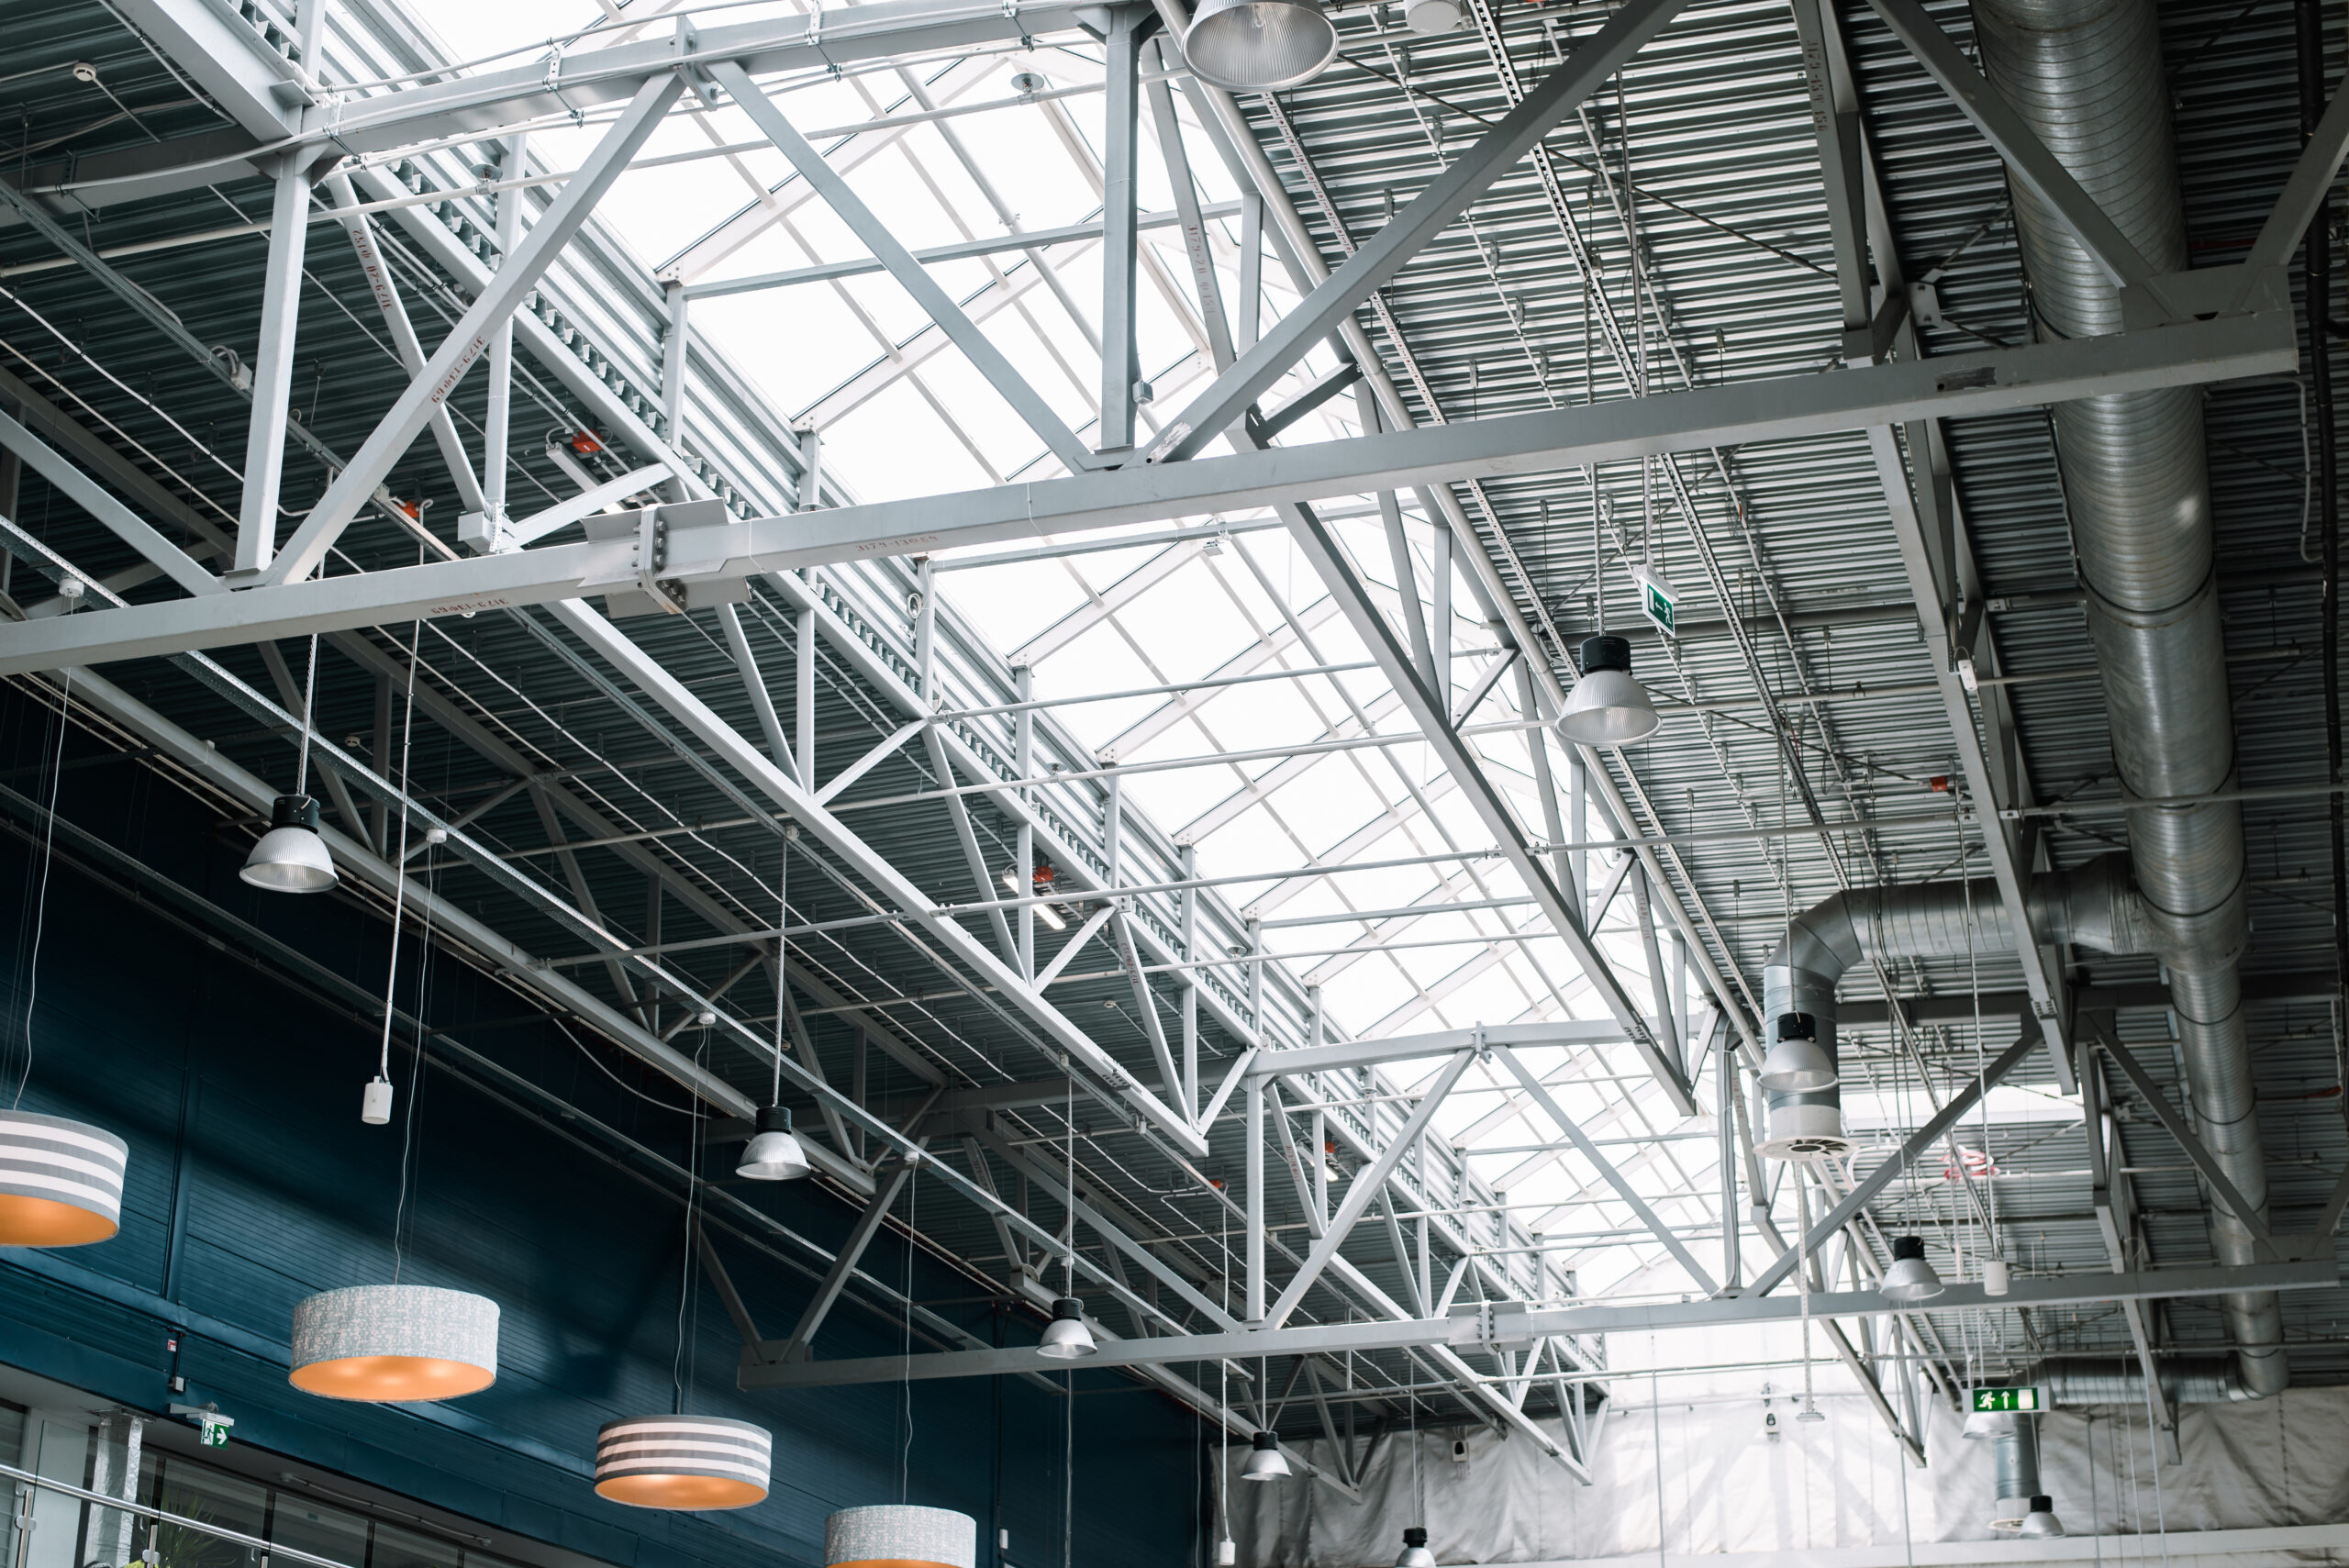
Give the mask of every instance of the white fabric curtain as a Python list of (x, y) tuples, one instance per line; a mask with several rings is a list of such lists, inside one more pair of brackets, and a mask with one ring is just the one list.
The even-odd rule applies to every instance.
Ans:
[[(1424, 1523), (1440, 1565), (1530, 1563), (1656, 1553), (1660, 1540), (1668, 1555), (1805, 1551), (1988, 1539), (1993, 1463), (1988, 1443), (1962, 1439), (1957, 1417), (1940, 1405), (1928, 1416), (1928, 1469), (1911, 1468), (1871, 1405), (1856, 1394), (1820, 1398), (1820, 1422), (1797, 1422), (1798, 1403), (1783, 1396), (1609, 1408), (1592, 1420), (1591, 1485), (1586, 1485), (1521, 1435), (1504, 1440), (1481, 1429), (1420, 1429), (1415, 1447), (1408, 1432), (1392, 1432), (1372, 1459), (1356, 1504), (1318, 1482), (1230, 1483), (1230, 1518), (1241, 1568), (1389, 1568), (1408, 1526)], [(2152, 1534), (2330, 1522), (2349, 1518), (2349, 1389), (2295, 1389), (2276, 1401), (2185, 1407), (2178, 1436), (2184, 1462), (2154, 1468), (2143, 1407), (2054, 1411), (2041, 1418), (2042, 1482), (2072, 1534)], [(1327, 1468), (1337, 1469), (1325, 1442), (1291, 1445)], [(1466, 1442), (1464, 1463), (1451, 1457), (1455, 1437)], [(1248, 1451), (1234, 1446), (1230, 1475)]]

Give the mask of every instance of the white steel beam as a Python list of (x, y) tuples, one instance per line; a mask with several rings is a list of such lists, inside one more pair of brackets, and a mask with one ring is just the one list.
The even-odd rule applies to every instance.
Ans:
[[(2286, 372), (2298, 364), (2297, 328), (2288, 312), (2266, 311), (2094, 338), (1715, 386), (1664, 395), (1060, 478), (943, 495), (822, 509), (671, 534), (670, 570), (679, 580), (726, 580), (849, 560), (1055, 535), (1477, 475), (1535, 473), (1665, 451), (1747, 445), (1920, 418), (1963, 417), (2111, 394)], [(573, 545), (249, 590), (222, 603), (178, 601), (0, 628), (0, 673), (574, 597), (608, 570), (613, 546)]]
[(999, 992), (1054, 1045), (1107, 1084), (1121, 1085), (1120, 1095), (1165, 1141), (1195, 1158), (1205, 1156), (1208, 1144), (1182, 1114), (1131, 1080), (1121, 1064), (1042, 996), (1041, 992), (947, 913), (934, 908), (921, 890), (738, 731), (609, 622), (584, 605), (572, 600), (555, 606), (556, 617), (594, 651), (864, 879), (896, 907), (914, 912), (909, 918)]
[[(1100, 1367), (1399, 1350), (1432, 1346), (1475, 1351), (1486, 1342), (1479, 1312), (1466, 1309), (1457, 1315), (1161, 1338), (1105, 1345), (1086, 1364)], [(2017, 1277), (2005, 1296), (1987, 1296), (1978, 1284), (1953, 1283), (1934, 1303), (1935, 1312), (2103, 1305), (2120, 1299), (2216, 1295), (2249, 1290), (2327, 1289), (2339, 1286), (2339, 1264), (2325, 1261)], [(1539, 1338), (1639, 1331), (1698, 1330), (1797, 1319), (1805, 1310), (1800, 1297), (1751, 1295), (1681, 1302), (1585, 1306), (1497, 1314), (1493, 1326), (1497, 1341), (1526, 1346)], [(1063, 1367), (1027, 1347), (767, 1365), (745, 1364), (740, 1378), (744, 1388), (837, 1386), (913, 1379), (996, 1375)], [(1812, 1293), (1807, 1310), (1815, 1319), (1874, 1317), (1894, 1307), (1873, 1290)]]
[(1084, 469), (1090, 455), (1073, 433), (995, 345), (798, 131), (739, 64), (726, 61), (712, 67), (712, 74), (840, 218), (885, 263), (893, 277), (939, 327), (1054, 455), (1072, 471)]
[(660, 122), (683, 88), (682, 80), (669, 73), (648, 82), (523, 240), (493, 277), (310, 513), (264, 577), (271, 584), (298, 581), (308, 575), (473, 364), (487, 350), (497, 330), (510, 318)]
[(281, 161), (275, 172), (272, 218), (251, 388), (252, 394), (234, 574), (248, 579), (269, 565), (275, 541), (312, 185), (303, 162), (291, 157)]
[(1180, 413), (1149, 453), (1152, 462), (1193, 457), (1236, 422), (1251, 405), (1435, 237), (1670, 22), (1687, 0), (1628, 0), (1601, 28), (1431, 183)]

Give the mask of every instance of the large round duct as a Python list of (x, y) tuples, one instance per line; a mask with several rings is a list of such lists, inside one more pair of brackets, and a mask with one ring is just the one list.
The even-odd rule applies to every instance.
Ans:
[[(2225, 793), (2237, 777), (2199, 388), (2181, 387), (2062, 401), (2052, 407), (2063, 488), (2110, 726), (2114, 765), (2123, 795), (2145, 800)], [(2188, 254), (2160, 22), (2154, 0), (1977, 0), (1971, 13), (1983, 69), (2000, 92), (2158, 273), (2184, 270)], [(2264, 1216), (2267, 1185), (2236, 960), (2247, 933), (2241, 805), (2226, 799), (2196, 808), (2137, 807), (2128, 817), (2132, 858), (2168, 976), (2196, 1126), (2235, 1186)], [(2020, 180), (2011, 195), (2041, 335), (2076, 339), (2121, 330), (2120, 293), (2061, 217)], [(2264, 1396), (2288, 1385), (2277, 1298), (2272, 1291), (2221, 1297), (2245, 1386)], [(2225, 1265), (2256, 1262), (2259, 1250), (2243, 1218), (2211, 1206), (2212, 1250)]]

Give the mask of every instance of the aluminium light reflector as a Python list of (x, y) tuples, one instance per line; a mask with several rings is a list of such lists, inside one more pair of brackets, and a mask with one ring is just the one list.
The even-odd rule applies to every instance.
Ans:
[(635, 1507), (695, 1511), (738, 1508), (754, 1505), (767, 1497), (771, 1473), (771, 1435), (765, 1429), (744, 1421), (706, 1416), (667, 1415), (615, 1419), (598, 1429), (594, 1490), (607, 1499)]
[(40, 1247), (73, 1246), (106, 1240), (117, 1234), (127, 1165), (127, 1145), (123, 1140), (96, 1127), (58, 1117), (6, 1109), (0, 1112), (0, 1245)]
[(294, 1309), (292, 1384), (306, 1392), (350, 1400), (396, 1403), (437, 1401), (476, 1392), (495, 1381), (499, 1312), (495, 1304), (484, 1296), (450, 1289), (417, 1285), (363, 1285), (324, 1292), (304, 1299)]

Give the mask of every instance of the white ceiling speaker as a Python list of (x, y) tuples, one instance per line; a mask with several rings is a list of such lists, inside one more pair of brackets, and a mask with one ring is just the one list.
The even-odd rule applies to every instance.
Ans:
[(1458, 0), (1408, 0), (1404, 10), (1404, 23), (1411, 32), (1423, 35), (1440, 34), (1457, 29), (1463, 17), (1463, 9)]
[(1183, 51), (1193, 72), (1208, 83), (1232, 92), (1260, 92), (1297, 86), (1319, 74), (1337, 54), (1338, 32), (1314, 0), (1204, 0), (1183, 39)]

